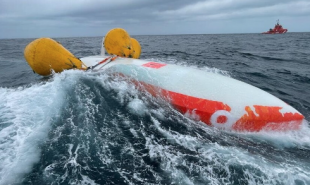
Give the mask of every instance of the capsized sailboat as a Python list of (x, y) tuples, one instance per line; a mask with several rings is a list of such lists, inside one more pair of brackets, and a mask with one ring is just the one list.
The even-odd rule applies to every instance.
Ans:
[(222, 129), (238, 131), (255, 132), (264, 130), (271, 131), (280, 131), (297, 130), (301, 128), (304, 116), (291, 106), (274, 96), (256, 87), (234, 79), (210, 72), (202, 71), (198, 69), (176, 65), (138, 59), (141, 52), (141, 47), (138, 41), (130, 37), (126, 31), (120, 28), (110, 30), (103, 39), (102, 50), (107, 50), (108, 56), (103, 51), (101, 55), (93, 56), (86, 56), (79, 59), (57, 42), (49, 38), (40, 38), (33, 41), (25, 48), (24, 55), (26, 60), (32, 69), (37, 73), (44, 76), (51, 74), (51, 71), (60, 72), (64, 70), (75, 69), (82, 70), (88, 72), (100, 72), (111, 73), (122, 77), (137, 86), (139, 90), (146, 91), (156, 97), (164, 98), (168, 102), (178, 111), (208, 125)]

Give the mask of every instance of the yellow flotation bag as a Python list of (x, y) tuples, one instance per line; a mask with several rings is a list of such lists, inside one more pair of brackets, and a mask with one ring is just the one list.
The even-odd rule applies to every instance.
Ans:
[(129, 35), (124, 29), (120, 28), (113, 28), (115, 29), (111, 29), (106, 35), (104, 41), (104, 46), (107, 53), (111, 55), (115, 55), (123, 57), (132, 58), (133, 52), (132, 46), (131, 39)]
[(141, 47), (139, 43), (136, 39), (132, 38), (131, 37), (131, 41), (134, 53), (133, 51), (132, 59), (133, 58), (139, 59), (138, 58), (140, 57), (141, 51)]
[(86, 69), (86, 66), (82, 66), (84, 64), (69, 51), (62, 46), (61, 44), (50, 38), (40, 38), (33, 41), (27, 45), (24, 51), (24, 56), (26, 60), (35, 73), (46, 76), (51, 74), (53, 69), (56, 73), (69, 69)]

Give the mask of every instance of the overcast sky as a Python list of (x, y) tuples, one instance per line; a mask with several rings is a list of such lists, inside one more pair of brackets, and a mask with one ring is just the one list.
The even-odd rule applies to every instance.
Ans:
[(280, 22), (290, 32), (310, 32), (310, 0), (0, 0), (0, 38), (27, 38), (50, 37), (100, 36), (104, 36), (111, 28), (120, 27), (126, 29), (130, 35), (151, 35), (174, 34), (206, 34), (229, 33), (259, 33), (265, 31), (274, 26), (278, 18)]

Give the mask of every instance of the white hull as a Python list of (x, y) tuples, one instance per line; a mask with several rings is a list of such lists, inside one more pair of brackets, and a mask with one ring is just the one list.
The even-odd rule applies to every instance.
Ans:
[[(122, 58), (118, 57), (113, 61), (108, 63), (106, 62), (97, 66), (93, 69), (98, 71), (108, 69), (118, 74), (120, 74), (143, 85), (145, 89), (155, 96), (159, 95), (169, 100), (172, 105), (181, 112), (193, 114), (206, 124), (221, 128), (242, 131), (281, 130), (298, 130), (304, 117), (295, 109), (276, 97), (260, 89), (240, 81), (214, 73), (210, 73), (192, 68), (168, 64), (147, 61), (136, 59)], [(93, 56), (80, 59), (88, 66), (94, 66), (109, 56)]]

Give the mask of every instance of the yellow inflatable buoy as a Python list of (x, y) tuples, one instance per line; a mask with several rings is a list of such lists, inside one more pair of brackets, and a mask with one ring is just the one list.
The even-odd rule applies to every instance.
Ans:
[(133, 53), (131, 39), (129, 35), (124, 29), (120, 28), (114, 28), (107, 33), (104, 40), (104, 47), (108, 54), (112, 55), (116, 55), (118, 56), (132, 58)]
[(40, 38), (33, 41), (27, 45), (24, 51), (24, 56), (26, 60), (35, 73), (45, 76), (51, 74), (53, 69), (56, 72), (62, 72), (63, 70), (76, 68), (79, 69), (87, 69), (82, 67), (84, 64), (69, 51), (61, 45), (61, 44), (50, 38)]
[(136, 39), (132, 38), (131, 39), (132, 46), (133, 48), (133, 52), (134, 50), (132, 58), (134, 58), (138, 59), (140, 57), (141, 51), (141, 47), (139, 43)]

